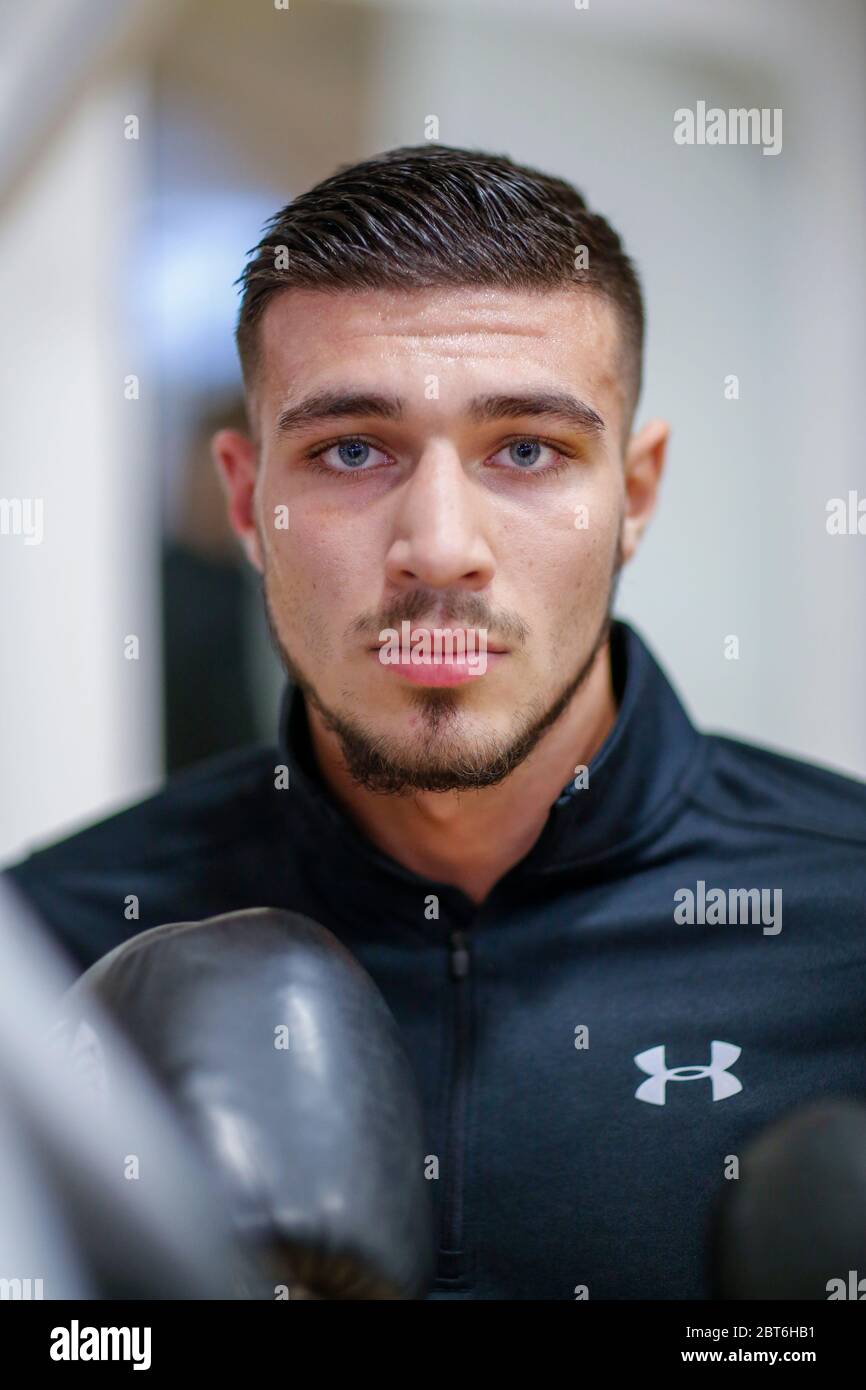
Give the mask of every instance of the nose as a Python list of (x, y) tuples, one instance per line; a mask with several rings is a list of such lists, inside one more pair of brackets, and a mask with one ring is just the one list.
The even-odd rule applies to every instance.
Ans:
[(387, 580), (397, 588), (420, 584), (435, 588), (461, 587), (475, 591), (483, 589), (491, 582), (495, 567), (492, 553), (483, 533), (481, 522), (481, 500), (452, 445), (438, 442), (425, 450), (405, 486), (401, 488), (386, 565)]

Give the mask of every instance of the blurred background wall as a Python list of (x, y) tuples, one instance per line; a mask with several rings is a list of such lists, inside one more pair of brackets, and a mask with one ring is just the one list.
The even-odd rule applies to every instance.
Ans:
[[(281, 679), (265, 635), (256, 585), (226, 527), (206, 439), (241, 410), (232, 335), (237, 299), (233, 283), (268, 214), (339, 165), (395, 145), (421, 143), (435, 115), (440, 142), (498, 150), (571, 179), (621, 233), (643, 277), (649, 322), (645, 385), (637, 422), (661, 414), (674, 426), (662, 507), (640, 556), (623, 578), (618, 607), (650, 640), (699, 723), (866, 776), (866, 536), (827, 534), (826, 501), (866, 487), (860, 432), (864, 307), (866, 9), (859, 0), (658, 0), (592, 0), (585, 10), (566, 0), (343, 0), (188, 0), (46, 0), (0, 9), (0, 407), (4, 430), (0, 498), (42, 500), (43, 536), (35, 545), (9, 525), (0, 537), (0, 786), (0, 854), (7, 859), (155, 789), (165, 772), (242, 741), (272, 738)], [(770, 158), (755, 146), (677, 146), (673, 111), (702, 101), (717, 107), (783, 108), (783, 152)], [(739, 661), (724, 659), (727, 636), (739, 637)], [(739, 399), (725, 399), (728, 375), (739, 377)]]

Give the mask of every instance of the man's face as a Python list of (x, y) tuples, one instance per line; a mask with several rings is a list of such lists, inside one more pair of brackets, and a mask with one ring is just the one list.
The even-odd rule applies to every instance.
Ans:
[[(329, 726), (336, 731), (359, 779), (381, 790), (490, 785), (522, 759), (569, 700), (603, 642), (616, 570), (633, 550), (641, 524), (623, 525), (630, 508), (623, 436), (628, 401), (616, 309), (588, 291), (533, 294), (471, 289), (340, 293), (292, 290), (273, 297), (261, 321), (261, 364), (254, 405), (260, 448), (214, 441), (228, 483), (233, 521), (263, 578), (271, 628), (288, 668)], [(413, 642), (436, 629), (463, 630), (487, 651), (475, 675), (459, 663), (394, 664), (382, 662), (383, 634), (406, 621)], [(316, 413), (291, 413), (317, 397)], [(545, 397), (571, 398), (570, 413)]]

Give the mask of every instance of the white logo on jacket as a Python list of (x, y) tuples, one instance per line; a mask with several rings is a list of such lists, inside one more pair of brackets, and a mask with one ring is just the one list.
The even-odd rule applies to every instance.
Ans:
[(711, 1082), (713, 1102), (733, 1096), (742, 1090), (742, 1083), (727, 1070), (740, 1056), (741, 1048), (733, 1044), (713, 1039), (710, 1046), (710, 1065), (681, 1066), (667, 1069), (665, 1057), (665, 1045), (656, 1046), (635, 1055), (634, 1061), (641, 1070), (648, 1074), (649, 1079), (641, 1083), (635, 1093), (635, 1097), (650, 1104), (661, 1105), (666, 1104), (666, 1086), (669, 1081), (682, 1082), (708, 1078)]

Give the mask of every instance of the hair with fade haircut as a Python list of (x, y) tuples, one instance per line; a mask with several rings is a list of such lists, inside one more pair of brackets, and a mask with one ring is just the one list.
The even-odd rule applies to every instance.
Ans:
[[(519, 291), (552, 291), (581, 286), (598, 293), (618, 308), (626, 377), (626, 422), (630, 425), (640, 393), (645, 319), (639, 279), (618, 235), (603, 216), (590, 210), (581, 194), (568, 182), (512, 161), (508, 156), (433, 144), (398, 148), (340, 169), (271, 216), (237, 283), (242, 287), (236, 342), (248, 394), (259, 370), (259, 323), (269, 299), (286, 289), (301, 288), (343, 293), (357, 290), (488, 287)], [(577, 251), (585, 246), (585, 268), (575, 269)]]

